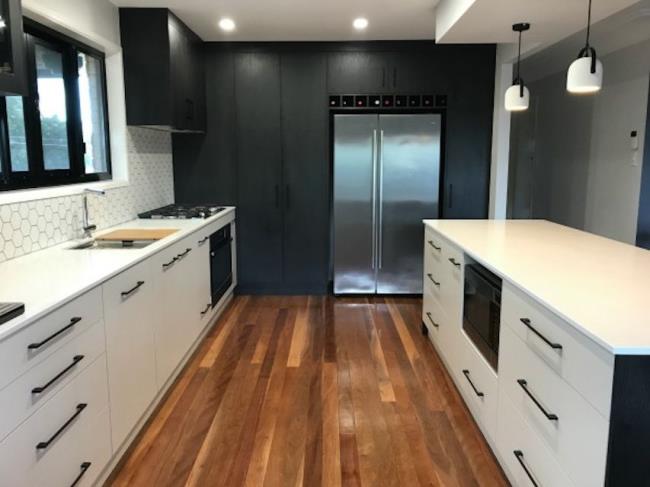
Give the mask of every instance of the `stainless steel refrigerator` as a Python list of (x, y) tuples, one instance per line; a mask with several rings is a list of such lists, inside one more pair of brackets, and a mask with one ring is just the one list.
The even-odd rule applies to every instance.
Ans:
[(334, 117), (334, 294), (416, 294), (422, 292), (423, 242), (423, 218), (438, 218), (441, 141), (441, 114), (341, 114)]

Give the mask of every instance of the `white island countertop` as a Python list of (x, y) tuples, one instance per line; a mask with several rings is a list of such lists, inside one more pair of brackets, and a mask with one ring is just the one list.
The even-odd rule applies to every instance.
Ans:
[(162, 220), (136, 219), (96, 233), (97, 236), (119, 228), (138, 229), (177, 229), (178, 231), (143, 248), (123, 249), (96, 249), (70, 250), (76, 241), (70, 241), (56, 246), (5, 262), (0, 263), (0, 302), (19, 302), (25, 304), (25, 313), (0, 325), (0, 340), (9, 336), (59, 307), (172, 244), (214, 222), (221, 220), (226, 224), (234, 219), (235, 207), (228, 207), (225, 211), (206, 219)]
[(560, 317), (610, 352), (616, 354), (650, 354), (650, 251), (546, 221), (536, 220), (425, 220), (425, 224), (464, 250), (467, 255), (484, 265)]

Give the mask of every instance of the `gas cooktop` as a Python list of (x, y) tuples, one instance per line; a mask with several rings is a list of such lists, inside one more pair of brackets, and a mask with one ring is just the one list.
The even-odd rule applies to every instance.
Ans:
[(225, 210), (225, 207), (214, 205), (192, 205), (172, 204), (153, 210), (139, 214), (138, 217), (142, 219), (187, 219), (200, 218), (204, 219), (215, 215)]

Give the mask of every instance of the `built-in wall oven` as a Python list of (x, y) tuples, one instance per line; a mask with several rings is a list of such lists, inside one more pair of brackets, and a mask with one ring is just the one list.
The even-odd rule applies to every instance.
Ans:
[(231, 241), (231, 225), (227, 225), (210, 236), (210, 255), (211, 277), (212, 306), (215, 306), (232, 284), (233, 280)]
[(500, 325), (502, 280), (482, 265), (474, 263), (465, 265), (464, 305), (463, 310), (463, 328), (465, 332), (495, 371), (498, 369), (498, 357)]

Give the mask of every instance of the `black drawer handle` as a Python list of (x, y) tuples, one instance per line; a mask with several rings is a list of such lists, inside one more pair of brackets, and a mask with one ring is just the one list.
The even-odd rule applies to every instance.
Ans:
[(533, 394), (530, 391), (527, 386), (527, 381), (523, 379), (518, 379), (517, 382), (519, 385), (525, 392), (528, 396), (546, 417), (549, 421), (556, 421), (559, 419), (557, 415), (547, 412), (546, 410)]
[(430, 312), (426, 312), (426, 315), (432, 324), (435, 328), (439, 328), (439, 324), (434, 321)]
[(435, 286), (440, 287), (440, 282), (436, 281), (433, 277), (431, 273), (427, 274), (428, 278), (432, 281)]
[(178, 257), (174, 257), (171, 261), (162, 264), (162, 268), (165, 269), (169, 268), (170, 267), (178, 261)]
[(428, 242), (430, 246), (434, 248), (435, 250), (440, 251), (441, 251), (441, 247), (440, 246), (436, 246), (434, 242), (431, 240), (428, 241)]
[(75, 487), (81, 480), (92, 464), (91, 462), (83, 462), (80, 466), (80, 472), (70, 486), (71, 487)]
[(179, 260), (183, 258), (189, 254), (192, 250), (191, 248), (187, 248), (183, 253), (177, 255), (177, 259)]
[(198, 245), (202, 245), (206, 243), (209, 239), (211, 237), (207, 236), (202, 239), (198, 241)]
[(519, 463), (524, 470), (534, 487), (539, 487), (539, 485), (532, 474), (532, 473), (524, 461), (524, 455), (522, 451), (520, 450), (514, 450), (513, 452)]
[(135, 286), (129, 290), (121, 293), (122, 298), (127, 298), (131, 296), (134, 293), (142, 286), (145, 284), (145, 281), (138, 281), (136, 285), (137, 286)]
[(46, 391), (50, 386), (56, 382), (63, 376), (72, 369), (80, 362), (84, 359), (84, 355), (78, 355), (73, 358), (73, 362), (64, 369), (43, 386), (36, 387), (31, 390), (32, 394), (40, 394)]
[(206, 306), (206, 308), (202, 311), (201, 312), (201, 316), (203, 316), (208, 313), (208, 311), (212, 308), (212, 304), (211, 303)]
[(561, 344), (552, 342), (543, 335), (536, 329), (532, 325), (530, 319), (526, 318), (520, 318), (520, 321), (526, 326), (549, 346), (554, 349), (559, 350), (563, 348)]
[(56, 431), (50, 439), (44, 442), (37, 443), (36, 450), (44, 450), (48, 448), (69, 426), (83, 411), (87, 406), (85, 403), (81, 403), (76, 406), (76, 410), (74, 414)]
[(68, 330), (73, 327), (83, 319), (80, 317), (75, 317), (70, 320), (69, 324), (62, 328), (58, 331), (41, 342), (29, 344), (28, 346), (28, 350), (37, 350)]
[(451, 262), (454, 266), (459, 268), (461, 267), (461, 263), (457, 262), (454, 258), (449, 258), (449, 262)]
[(475, 393), (478, 397), (484, 397), (485, 394), (477, 389), (473, 383), (470, 377), (470, 371), (466, 369), (462, 371)]

